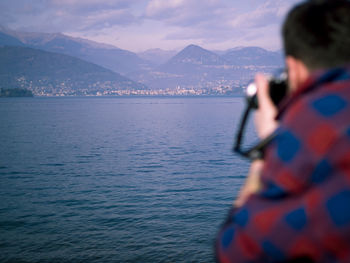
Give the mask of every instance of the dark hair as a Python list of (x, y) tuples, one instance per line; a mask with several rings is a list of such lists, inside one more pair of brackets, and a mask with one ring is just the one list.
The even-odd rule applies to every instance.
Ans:
[(283, 26), (282, 32), (284, 44), (285, 55), (294, 57), (301, 60), (310, 70), (323, 69), (340, 66), (350, 63), (350, 1), (346, 0), (311, 0), (302, 3), (293, 8), (288, 14)]

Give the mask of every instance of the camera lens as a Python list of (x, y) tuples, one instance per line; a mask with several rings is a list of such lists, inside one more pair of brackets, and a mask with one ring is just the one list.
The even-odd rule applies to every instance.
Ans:
[[(283, 99), (284, 99), (288, 92), (287, 75), (285, 71), (275, 78), (270, 78), (268, 83), (269, 85), (269, 95), (274, 105), (278, 106)], [(246, 89), (246, 96), (247, 102), (251, 108), (256, 109), (258, 108), (257, 89), (257, 85), (253, 82), (248, 85)]]
[(247, 101), (251, 108), (256, 109), (258, 108), (257, 91), (257, 87), (255, 83), (254, 82), (250, 84), (249, 84), (247, 88), (246, 89), (246, 97)]
[(271, 99), (276, 106), (278, 106), (282, 100), (286, 97), (288, 90), (287, 78), (285, 77), (281, 78), (274, 78), (269, 81), (269, 94)]

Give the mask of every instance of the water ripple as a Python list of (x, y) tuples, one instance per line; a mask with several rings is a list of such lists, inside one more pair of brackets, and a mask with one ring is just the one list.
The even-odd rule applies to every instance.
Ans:
[(233, 124), (239, 121), (238, 113), (244, 107), (238, 98), (38, 98), (28, 100), (15, 99), (8, 103), (0, 101), (0, 108), (3, 117), (0, 129), (1, 146), (0, 157), (0, 262), (209, 262), (213, 261), (213, 239), (243, 181), (249, 164), (231, 155)]

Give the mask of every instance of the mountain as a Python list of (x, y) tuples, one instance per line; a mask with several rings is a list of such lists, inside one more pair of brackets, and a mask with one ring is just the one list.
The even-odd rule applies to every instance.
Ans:
[(137, 89), (147, 89), (144, 85), (134, 82), (119, 74), (96, 65), (71, 56), (24, 47), (6, 46), (0, 48), (0, 88), (8, 89), (9, 88), (26, 88), (32, 91), (36, 95), (83, 95), (112, 94), (118, 90)]
[(173, 73), (186, 73), (190, 72), (199, 71), (204, 67), (210, 67), (225, 64), (225, 61), (221, 59), (221, 57), (216, 54), (212, 52), (195, 45), (189, 45), (160, 67), (160, 70)]
[(16, 38), (4, 33), (0, 32), (0, 46), (6, 46), (4, 45), (11, 46), (24, 46), (24, 45), (21, 41)]
[(235, 48), (229, 50), (221, 56), (224, 59), (231, 65), (242, 66), (251, 66), (249, 65), (258, 66), (274, 66), (283, 65), (283, 57), (281, 52), (276, 52), (268, 51), (259, 47), (241, 47), (239, 48)]
[(157, 66), (165, 63), (166, 62), (175, 55), (177, 54), (177, 52), (173, 50), (164, 50), (157, 48), (155, 49), (150, 49), (143, 52), (137, 53), (138, 56), (143, 59), (151, 62), (155, 65), (157, 65)]
[(149, 50), (137, 54), (109, 45), (99, 43), (84, 39), (70, 37), (62, 34), (32, 33), (13, 31), (0, 27), (0, 46), (6, 45), (28, 47), (68, 55), (105, 67), (112, 71), (120, 73), (138, 83), (143, 83), (153, 90), (159, 91), (164, 90), (192, 90), (200, 91), (199, 94), (216, 93), (240, 93), (245, 85), (252, 80), (257, 72), (272, 73), (283, 67), (282, 53), (270, 51), (257, 47), (238, 47), (223, 51), (217, 51), (213, 52), (196, 45), (189, 45), (178, 53), (156, 49)]
[(209, 90), (226, 89), (230, 93), (241, 93), (241, 87), (251, 81), (257, 72), (272, 73), (283, 66), (282, 55), (277, 52), (268, 51), (264, 49), (255, 47), (251, 47), (232, 49), (225, 52), (220, 55), (195, 45), (189, 45), (165, 63), (150, 71), (139, 72), (128, 75), (131, 78), (144, 83), (152, 89), (176, 89), (180, 88)]
[(128, 75), (130, 78), (135, 79), (144, 83), (153, 89), (179, 89), (183, 88), (188, 89), (201, 89), (206, 90), (223, 86), (234, 86), (233, 76), (229, 76), (229, 82), (226, 76), (229, 71), (225, 67), (226, 62), (218, 55), (212, 52), (195, 45), (189, 45), (165, 63), (150, 71), (137, 74)]
[[(112, 70), (118, 73), (125, 74), (135, 71), (146, 70), (151, 67), (151, 63), (139, 57), (134, 53), (129, 51), (123, 50), (113, 46), (99, 43), (79, 38), (70, 37), (60, 33), (48, 34), (50, 33), (34, 33), (13, 31), (0, 28), (0, 31), (4, 36), (11, 37), (19, 43), (16, 45), (20, 45), (43, 50), (73, 56), (90, 62)], [(0, 37), (0, 45), (11, 45), (3, 42)]]

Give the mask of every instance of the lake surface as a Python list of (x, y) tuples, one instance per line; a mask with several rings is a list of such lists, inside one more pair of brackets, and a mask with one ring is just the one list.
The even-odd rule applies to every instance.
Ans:
[[(220, 97), (98, 97), (76, 98), (3, 98), (0, 102), (0, 262), (213, 262), (213, 244), (216, 233), (243, 182), (250, 163), (231, 153), (233, 140), (244, 104), (242, 98)], [(253, 140), (255, 135), (251, 126), (248, 131), (248, 139)]]

